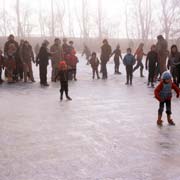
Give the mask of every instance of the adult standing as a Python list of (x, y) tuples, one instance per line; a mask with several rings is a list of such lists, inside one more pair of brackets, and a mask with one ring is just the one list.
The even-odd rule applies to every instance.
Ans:
[(114, 54), (114, 61), (115, 65), (114, 70), (115, 68), (115, 74), (121, 74), (120, 70), (119, 72), (120, 61), (120, 57), (122, 61), (121, 48), (120, 50), (120, 45), (118, 44), (116, 48), (111, 55), (112, 57)]
[(168, 55), (168, 44), (167, 42), (162, 35), (158, 35), (160, 36), (157, 36), (157, 39), (158, 41), (156, 45), (156, 49), (158, 54), (158, 62), (160, 74), (161, 76), (163, 72), (166, 71), (166, 62)]
[(49, 84), (47, 82), (47, 67), (49, 63), (48, 60), (49, 62), (49, 56), (50, 58), (51, 54), (48, 49), (49, 42), (46, 40), (43, 42), (38, 55), (36, 60), (37, 66), (39, 63), (40, 79), (40, 84), (44, 86), (49, 86)]
[(58, 68), (59, 62), (63, 60), (63, 51), (61, 46), (61, 42), (59, 38), (57, 38), (54, 40), (54, 44), (51, 46), (50, 51), (52, 53), (51, 60), (52, 70), (51, 81), (54, 82), (55, 82), (55, 79), (58, 74)]
[(81, 56), (85, 56), (84, 55), (86, 56), (87, 64), (88, 66), (89, 64), (90, 59), (91, 55), (91, 52), (87, 45), (84, 44), (84, 48)]
[(6, 73), (8, 78), (8, 82), (10, 83), (14, 82), (15, 78), (16, 80), (15, 74), (16, 76), (15, 72), (16, 68), (16, 55), (18, 48), (18, 44), (15, 40), (14, 35), (11, 34), (8, 38), (8, 40), (5, 44), (4, 49), (4, 53), (6, 61), (5, 60), (6, 68)]
[(108, 42), (107, 39), (104, 39), (103, 41), (103, 45), (101, 47), (101, 57), (100, 55), (101, 63), (102, 79), (107, 79), (108, 77), (107, 68), (106, 66), (108, 61), (109, 61), (111, 53), (112, 53), (112, 51), (111, 47)]
[(21, 53), (21, 59), (23, 64), (24, 78), (24, 82), (27, 82), (27, 76), (29, 75), (30, 80), (33, 82), (35, 82), (33, 74), (32, 65), (32, 60), (34, 63), (34, 56), (33, 52), (32, 47), (29, 43), (28, 41), (24, 41), (24, 42)]
[(135, 58), (136, 56), (137, 63), (138, 64), (134, 67), (133, 72), (136, 71), (140, 66), (140, 77), (144, 77), (143, 72), (144, 66), (142, 62), (144, 54), (145, 55), (146, 55), (143, 50), (144, 45), (145, 44), (141, 43), (140, 44), (136, 51), (134, 55)]

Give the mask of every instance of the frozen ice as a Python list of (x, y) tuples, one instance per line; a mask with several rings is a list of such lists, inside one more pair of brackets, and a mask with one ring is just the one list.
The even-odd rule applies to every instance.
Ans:
[[(133, 86), (125, 86), (125, 72), (122, 63), (120, 68), (123, 75), (114, 75), (113, 70), (113, 60), (108, 64), (109, 80), (92, 80), (91, 67), (86, 65), (85, 59), (81, 58), (78, 67), (78, 82), (69, 82), (69, 92), (73, 101), (59, 101), (59, 83), (50, 83), (50, 87), (43, 88), (39, 85), (38, 68), (34, 67), (36, 84), (29, 83), (25, 84), (22, 82), (12, 85), (4, 84), (0, 87), (0, 156), (0, 180), (180, 180), (180, 112), (179, 110), (180, 104), (179, 100), (174, 97), (172, 101), (172, 107), (173, 115), (176, 126), (172, 127), (167, 125), (166, 116), (163, 115), (164, 125), (161, 129), (156, 126), (158, 103), (153, 96), (153, 89), (146, 86), (147, 73), (145, 78), (139, 78), (139, 70), (135, 71)], [(50, 66), (49, 68), (49, 82), (50, 80)]]

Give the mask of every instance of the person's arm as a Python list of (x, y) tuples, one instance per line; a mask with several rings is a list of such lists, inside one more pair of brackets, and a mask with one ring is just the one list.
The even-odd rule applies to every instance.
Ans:
[(162, 83), (161, 83), (155, 88), (154, 92), (155, 98), (159, 101), (161, 101), (161, 99), (160, 95), (159, 95), (162, 88)]
[(123, 60), (123, 63), (126, 67), (126, 55)]
[(111, 53), (110, 58), (115, 54), (115, 50)]
[(169, 71), (170, 67), (170, 61), (171, 61), (169, 57), (167, 64), (167, 68)]
[(149, 52), (146, 58), (145, 67), (147, 71), (148, 68), (149, 56)]
[(176, 97), (179, 98), (180, 92), (179, 88), (178, 87), (175, 83), (172, 83), (172, 89), (174, 89), (177, 95)]
[(120, 49), (120, 57), (122, 61), (122, 54)]

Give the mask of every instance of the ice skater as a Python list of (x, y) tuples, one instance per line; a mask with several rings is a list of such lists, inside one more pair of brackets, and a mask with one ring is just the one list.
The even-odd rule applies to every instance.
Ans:
[(97, 79), (100, 79), (98, 69), (100, 62), (98, 58), (97, 57), (96, 53), (94, 51), (92, 54), (91, 60), (90, 58), (90, 63), (92, 68), (93, 76), (92, 78), (94, 79), (95, 77), (95, 72), (97, 76)]
[(68, 70), (68, 69), (67, 65), (65, 61), (61, 61), (59, 64), (59, 72), (55, 79), (56, 82), (56, 80), (59, 76), (60, 82), (60, 87), (61, 85), (60, 94), (60, 99), (62, 102), (63, 98), (63, 94), (65, 91), (65, 93), (67, 100), (73, 100), (71, 99), (73, 98), (69, 97), (68, 92), (68, 73), (72, 70)]
[(134, 65), (136, 61), (135, 58), (131, 53), (131, 48), (128, 48), (127, 50), (127, 54), (125, 56), (123, 60), (124, 65), (126, 66), (126, 70), (127, 78), (126, 85), (129, 85), (130, 82), (130, 85), (132, 85), (133, 73), (133, 65)]
[(120, 45), (118, 44), (116, 48), (111, 55), (112, 57), (114, 54), (114, 61), (115, 65), (114, 70), (115, 68), (115, 74), (121, 74), (120, 70), (119, 72), (120, 61), (120, 57), (122, 61), (121, 48), (120, 50)]
[(135, 58), (136, 56), (137, 61), (137, 65), (134, 67), (133, 72), (135, 72), (140, 66), (140, 77), (144, 77), (143, 72), (144, 66), (142, 62), (144, 54), (145, 55), (146, 55), (143, 50), (144, 45), (145, 44), (141, 43), (140, 44), (136, 51), (134, 55)]
[(0, 83), (1, 85), (4, 81), (2, 78), (2, 71), (4, 68), (4, 56), (2, 54), (2, 50), (0, 50)]
[(172, 115), (171, 108), (171, 103), (172, 93), (172, 89), (175, 90), (176, 94), (177, 94), (177, 98), (179, 98), (179, 89), (176, 84), (172, 82), (172, 78), (171, 74), (167, 71), (165, 71), (162, 75), (162, 79), (158, 86), (156, 87), (154, 92), (155, 98), (159, 101), (159, 105), (158, 116), (157, 125), (161, 126), (163, 125), (162, 116), (164, 109), (164, 104), (166, 104), (166, 108), (167, 120), (170, 126), (171, 125), (175, 125), (174, 121), (171, 118), (171, 113)]
[(148, 52), (146, 60), (146, 70), (148, 70), (148, 81), (147, 85), (149, 86), (151, 83), (151, 87), (154, 88), (154, 85), (155, 73), (158, 63), (158, 55), (156, 51), (156, 46), (154, 45), (151, 46), (151, 50), (152, 51)]

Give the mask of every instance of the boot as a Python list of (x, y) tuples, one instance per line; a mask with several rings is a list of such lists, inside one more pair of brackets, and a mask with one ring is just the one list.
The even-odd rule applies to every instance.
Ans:
[(161, 118), (162, 118), (162, 115), (158, 115), (157, 125), (160, 126), (164, 125), (163, 124), (163, 122)]
[(143, 72), (143, 70), (140, 70), (140, 77), (144, 77)]
[(167, 118), (169, 125), (175, 126), (175, 124), (171, 118), (171, 116), (169, 115), (167, 115)]
[(73, 98), (69, 97), (68, 92), (64, 92), (66, 93), (66, 96), (67, 100), (71, 101), (72, 99)]

